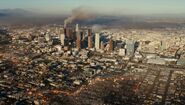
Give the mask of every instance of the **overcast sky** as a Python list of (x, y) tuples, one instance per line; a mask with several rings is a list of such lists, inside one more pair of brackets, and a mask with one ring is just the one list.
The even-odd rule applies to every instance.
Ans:
[(19, 8), (31, 10), (36, 12), (51, 13), (57, 13), (55, 14), (62, 13), (70, 13), (74, 8), (81, 7), (87, 8), (94, 11), (98, 13), (111, 14), (185, 14), (185, 0), (0, 0), (0, 9), (12, 9)]

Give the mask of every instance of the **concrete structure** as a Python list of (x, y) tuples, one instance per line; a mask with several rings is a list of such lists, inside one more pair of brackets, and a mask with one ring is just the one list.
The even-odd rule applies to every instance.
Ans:
[(112, 39), (113, 38), (110, 38), (109, 43), (109, 50), (108, 48), (109, 52), (112, 52), (114, 49), (114, 43)]
[(97, 33), (95, 35), (95, 46), (96, 50), (100, 49), (100, 35), (101, 34)]
[(76, 26), (75, 31), (78, 32), (79, 32), (79, 25), (77, 23)]
[(60, 39), (61, 35), (62, 34), (66, 35), (64, 33), (64, 28), (56, 28), (56, 33)]
[(93, 44), (92, 35), (92, 30), (90, 29), (88, 29), (88, 47), (89, 49), (93, 48)]
[(104, 50), (105, 46), (103, 41), (101, 41), (101, 50)]
[(130, 57), (133, 56), (134, 56), (135, 50), (135, 41), (127, 41), (126, 44), (126, 55)]
[(45, 36), (46, 41), (51, 41), (51, 37), (50, 33), (47, 33)]
[(62, 51), (62, 46), (61, 45), (57, 45), (55, 46), (54, 47), (58, 50), (56, 51), (60, 51), (58, 52)]
[(72, 36), (73, 32), (71, 28), (64, 28), (64, 33), (65, 35), (69, 40)]
[(79, 36), (77, 36), (76, 45), (77, 49), (81, 49), (81, 38), (80, 34), (76, 34)]
[(161, 50), (163, 50), (167, 49), (167, 44), (165, 40), (162, 40), (161, 43)]
[(126, 49), (125, 49), (121, 48), (123, 49), (119, 49), (119, 55), (121, 56), (125, 56), (126, 54)]
[(80, 33), (78, 23), (76, 26), (75, 32), (76, 30), (76, 38), (77, 36), (76, 43), (76, 47), (77, 49), (81, 49), (81, 34)]
[(62, 34), (60, 36), (61, 45), (65, 46), (65, 36), (66, 35)]

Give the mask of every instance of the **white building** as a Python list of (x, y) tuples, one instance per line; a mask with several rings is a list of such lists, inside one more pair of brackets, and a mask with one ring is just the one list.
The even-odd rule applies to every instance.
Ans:
[(58, 52), (62, 51), (62, 46), (61, 45), (57, 45), (55, 46), (54, 47), (58, 50), (56, 51), (60, 51)]
[(123, 49), (119, 49), (119, 55), (121, 56), (125, 56), (126, 52), (126, 50), (122, 48)]
[(51, 36), (48, 32), (45, 36), (45, 40), (48, 41), (52, 40), (51, 39)]
[(79, 30), (79, 25), (77, 23), (76, 26), (75, 31), (78, 32)]
[(62, 34), (60, 36), (61, 45), (63, 45), (64, 47), (65, 43), (65, 36), (66, 35)]
[(100, 47), (100, 34), (98, 33), (96, 33), (95, 38), (95, 47), (97, 51)]

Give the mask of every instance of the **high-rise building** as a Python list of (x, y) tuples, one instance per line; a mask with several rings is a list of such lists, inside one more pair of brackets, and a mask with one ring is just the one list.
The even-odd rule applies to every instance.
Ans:
[(79, 25), (77, 23), (76, 26), (75, 31), (78, 32), (79, 32)]
[(63, 45), (64, 47), (65, 43), (65, 36), (66, 35), (62, 34), (60, 36), (61, 45)]
[(46, 41), (51, 41), (51, 34), (49, 33), (48, 32), (45, 36)]
[(70, 39), (72, 37), (73, 31), (71, 28), (64, 28), (64, 33), (66, 37), (66, 38)]
[(67, 36), (67, 29), (68, 28), (64, 27), (64, 35)]
[(77, 49), (81, 49), (81, 36), (79, 32), (78, 31), (76, 35), (77, 35), (76, 45)]
[(135, 50), (135, 41), (127, 41), (126, 44), (126, 55), (130, 57), (134, 56)]
[(76, 30), (76, 37), (77, 37), (76, 41), (76, 45), (77, 49), (81, 49), (81, 34), (80, 33), (78, 23), (76, 26), (75, 32)]
[(92, 36), (92, 29), (88, 29), (88, 36)]
[(62, 34), (66, 35), (64, 33), (64, 28), (60, 28), (58, 29), (58, 33), (57, 33), (60, 40), (61, 33)]
[(112, 52), (114, 49), (114, 43), (112, 39), (113, 38), (110, 38), (109, 43), (109, 50), (108, 48), (109, 52)]
[(100, 47), (100, 35), (101, 34), (97, 33), (95, 35), (95, 47), (97, 51)]
[(101, 46), (100, 46), (102, 51), (103, 49), (104, 51), (105, 45), (104, 47), (104, 43), (105, 42), (101, 41)]
[(89, 50), (91, 48), (93, 48), (92, 35), (92, 30), (90, 29), (88, 29), (88, 46)]

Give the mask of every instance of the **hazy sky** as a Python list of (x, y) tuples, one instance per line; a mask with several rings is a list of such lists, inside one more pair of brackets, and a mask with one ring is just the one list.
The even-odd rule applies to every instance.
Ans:
[(6, 9), (11, 8), (9, 9), (20, 8), (27, 9), (39, 12), (50, 13), (70, 13), (71, 10), (75, 8), (80, 7), (88, 8), (95, 11), (108, 14), (113, 14), (111, 13), (118, 14), (164, 14), (162, 13), (169, 14), (184, 14), (185, 12), (185, 0), (0, 0), (0, 9)]

